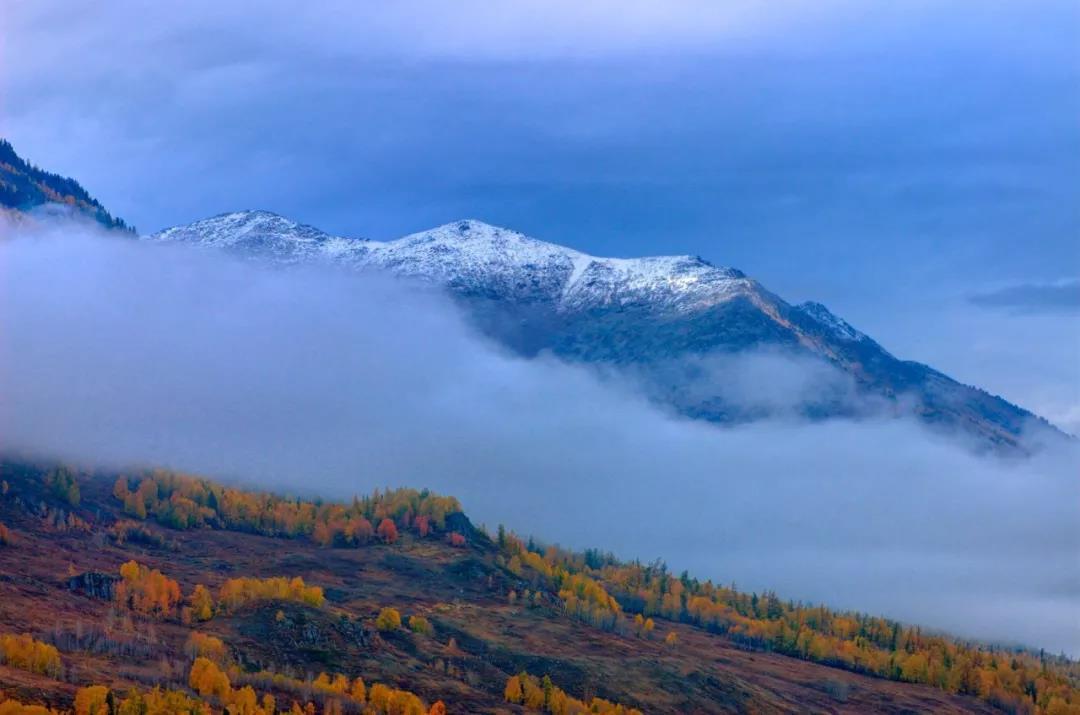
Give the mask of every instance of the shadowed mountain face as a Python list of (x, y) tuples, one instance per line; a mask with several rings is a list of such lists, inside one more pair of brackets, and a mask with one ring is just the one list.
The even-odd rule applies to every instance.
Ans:
[(131, 230), (123, 220), (114, 217), (75, 180), (44, 171), (22, 160), (8, 141), (0, 139), (0, 208), (21, 212), (37, 209), (49, 212), (72, 212), (88, 217), (110, 229)]
[[(739, 389), (784, 388), (784, 381), (770, 372), (772, 366), (799, 366), (799, 394), (790, 395), (796, 416), (818, 419), (876, 414), (913, 414), (938, 429), (975, 438), (979, 446), (1007, 451), (1028, 451), (1028, 432), (1059, 435), (1051, 426), (1027, 411), (976, 388), (962, 385), (925, 365), (899, 359), (818, 303), (790, 305), (738, 270), (718, 267), (692, 256), (666, 256), (631, 259), (600, 258), (469, 219), (387, 242), (335, 237), (268, 212), (248, 211), (214, 217), (154, 234), (145, 240), (218, 248), (238, 256), (282, 265), (327, 263), (359, 272), (381, 270), (445, 287), (460, 301), (480, 330), (524, 356), (548, 351), (570, 361), (595, 365), (643, 385), (657, 401), (686, 415), (722, 423), (737, 423), (778, 414), (771, 402), (732, 398), (733, 383), (750, 384)], [(745, 359), (757, 366), (748, 376)]]

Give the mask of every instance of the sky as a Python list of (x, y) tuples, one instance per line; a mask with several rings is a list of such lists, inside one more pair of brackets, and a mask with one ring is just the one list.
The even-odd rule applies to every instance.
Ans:
[(783, 406), (806, 398), (805, 390), (828, 382), (820, 364), (755, 353), (727, 358), (726, 370), (738, 376), (783, 375), (787, 390), (727, 392), (724, 399), (756, 405), (764, 399), (778, 416), (728, 430), (661, 411), (627, 381), (549, 357), (524, 359), (481, 337), (444, 293), (388, 278), (363, 280), (327, 269), (269, 270), (187, 247), (135, 242), (81, 226), (51, 224), (7, 231), (0, 253), (0, 451), (62, 458), (77, 466), (166, 466), (294, 494), (344, 499), (387, 486), (425, 487), (459, 497), (469, 517), (494, 529), (497, 524), (570, 548), (604, 548), (625, 559), (664, 559), (672, 570), (781, 596), (880, 614), (971, 638), (1025, 644), (1080, 656), (1080, 490), (1078, 445), (1059, 443), (1029, 459), (1006, 460), (973, 452), (910, 419), (878, 418), (807, 423)]
[(181, 3), (11, 0), (0, 7), (0, 130), (24, 156), (48, 169), (75, 176), (112, 211), (146, 232), (241, 208), (269, 209), (338, 234), (386, 239), (470, 216), (600, 255), (693, 254), (744, 270), (790, 301), (817, 299), (902, 357), (920, 360), (1023, 405), (1074, 431), (1080, 430), (1080, 295), (1061, 286), (1080, 280), (1080, 11), (1076, 2), (939, 1), (888, 4), (849, 1), (695, 2), (524, 0), (517, 2), (330, 2), (304, 7), (280, 0), (251, 5), (203, 0)]

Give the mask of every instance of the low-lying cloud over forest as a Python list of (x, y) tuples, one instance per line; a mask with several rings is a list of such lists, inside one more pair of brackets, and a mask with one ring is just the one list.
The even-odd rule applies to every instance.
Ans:
[[(783, 596), (876, 612), (973, 637), (1012, 640), (1080, 655), (1080, 488), (1077, 453), (1050, 453), (1010, 462), (979, 456), (903, 420), (803, 422), (792, 416), (728, 429), (678, 418), (657, 409), (624, 381), (545, 357), (529, 360), (510, 355), (474, 332), (450, 300), (433, 289), (376, 276), (264, 269), (204, 253), (99, 235), (85, 226), (0, 227), (0, 447), (96, 463), (165, 465), (282, 490), (342, 497), (384, 486), (424, 486), (460, 497), (473, 519), (575, 547), (598, 546), (625, 558), (664, 558), (672, 568), (754, 589), (772, 588)], [(804, 391), (821, 366), (782, 365), (769, 354), (724, 366), (720, 374), (741, 376), (725, 393), (772, 405), (784, 399), (769, 381), (769, 370), (783, 369), (784, 383)]]

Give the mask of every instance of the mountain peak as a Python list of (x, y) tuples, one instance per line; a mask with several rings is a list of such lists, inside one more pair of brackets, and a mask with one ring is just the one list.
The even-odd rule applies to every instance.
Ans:
[(458, 246), (464, 249), (486, 246), (496, 247), (503, 252), (540, 251), (547, 253), (575, 254), (579, 252), (569, 248), (529, 237), (519, 232), (474, 219), (464, 219), (408, 235), (400, 239), (383, 244), (388, 246), (398, 244), (404, 245), (425, 243)]
[(364, 241), (333, 236), (307, 224), (303, 224), (273, 212), (262, 210), (246, 210), (215, 215), (187, 225), (172, 227), (149, 236), (149, 240), (166, 243), (185, 243), (222, 249), (244, 257), (257, 257), (279, 263), (295, 263), (316, 259), (322, 256), (340, 253), (364, 245)]

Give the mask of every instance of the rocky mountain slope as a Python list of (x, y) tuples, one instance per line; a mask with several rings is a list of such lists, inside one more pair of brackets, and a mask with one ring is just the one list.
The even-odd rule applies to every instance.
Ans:
[(1007, 450), (1027, 450), (1026, 433), (1057, 434), (1052, 427), (1029, 412), (974, 387), (963, 385), (923, 364), (900, 359), (818, 303), (789, 304), (740, 271), (716, 266), (694, 256), (664, 256), (629, 259), (597, 257), (473, 220), (461, 221), (386, 242), (332, 236), (266, 211), (246, 211), (218, 216), (155, 233), (145, 239), (161, 243), (182, 243), (222, 249), (242, 257), (279, 264), (326, 263), (357, 271), (380, 270), (445, 286), (458, 298), (484, 332), (523, 354), (550, 351), (566, 359), (622, 368), (642, 381), (658, 399), (691, 416), (728, 423), (769, 416), (770, 407), (731, 399), (722, 388), (727, 374), (711, 367), (710, 358), (766, 354), (829, 366), (843, 379), (800, 400), (795, 409), (804, 417), (823, 418), (879, 412), (916, 415), (924, 422), (947, 431), (974, 436), (980, 445)]

